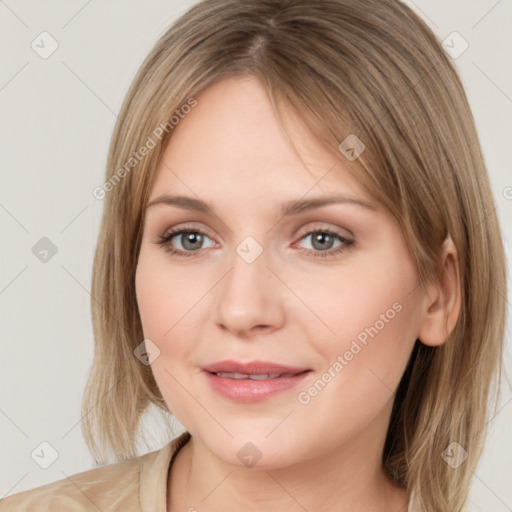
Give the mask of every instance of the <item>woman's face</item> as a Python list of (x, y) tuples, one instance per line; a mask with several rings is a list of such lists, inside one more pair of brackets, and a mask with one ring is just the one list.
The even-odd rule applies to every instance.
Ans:
[[(198, 103), (176, 126), (159, 166), (148, 203), (162, 199), (147, 208), (136, 278), (136, 293), (144, 334), (150, 354), (154, 376), (168, 407), (200, 444), (226, 463), (276, 468), (341, 450), (347, 454), (381, 446), (387, 429), (393, 398), (418, 333), (422, 295), (413, 261), (396, 221), (370, 198), (344, 166), (344, 155), (336, 155), (312, 136), (305, 126), (293, 117), (289, 129), (309, 172), (281, 132), (265, 89), (255, 78), (229, 78), (210, 87), (196, 98)], [(283, 208), (289, 203), (306, 203), (335, 196), (351, 199), (307, 208)], [(185, 229), (188, 233), (176, 234), (161, 246), (158, 242), (172, 231)], [(168, 198), (177, 196), (190, 198), (179, 203)], [(196, 207), (207, 203), (212, 211)]]

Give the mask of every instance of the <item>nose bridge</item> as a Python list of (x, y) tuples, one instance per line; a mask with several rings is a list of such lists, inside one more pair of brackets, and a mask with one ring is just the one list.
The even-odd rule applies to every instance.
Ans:
[(266, 266), (270, 264), (268, 251), (252, 237), (247, 237), (235, 248), (234, 253), (230, 261), (230, 269), (217, 290), (215, 299), (216, 309), (216, 322), (228, 329), (239, 334), (244, 332), (248, 333), (253, 327), (260, 327), (275, 328), (282, 320), (282, 302), (279, 298), (281, 291), (271, 271)]

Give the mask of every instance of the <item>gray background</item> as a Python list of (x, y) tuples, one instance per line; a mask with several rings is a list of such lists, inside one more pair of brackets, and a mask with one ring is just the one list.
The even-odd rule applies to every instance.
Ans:
[[(108, 145), (120, 105), (137, 68), (165, 28), (194, 2), (129, 0), (38, 2), (34, 0), (0, 0), (0, 42), (3, 57), (0, 69), (1, 191), (0, 195), (1, 255), (0, 293), (2, 349), (0, 363), (0, 498), (93, 468), (93, 463), (80, 432), (80, 408), (82, 395), (93, 354), (93, 339), (89, 305), (92, 261), (103, 203), (92, 196), (93, 188), (102, 184)], [(503, 228), (509, 264), (511, 260), (512, 218), (512, 176), (509, 153), (512, 139), (512, 30), (512, 0), (475, 0), (469, 1), (417, 0), (408, 3), (443, 40), (456, 30), (470, 44), (467, 50), (455, 59), (473, 109)], [(484, 455), (473, 477), (469, 511), (512, 512), (512, 438), (512, 390), (505, 382), (498, 412), (489, 425), (490, 431)], [(145, 422), (151, 433), (151, 446), (140, 446), (140, 453), (159, 448), (167, 441), (153, 409)], [(56, 51), (44, 60), (30, 45), (45, 30), (59, 43)], [(58, 250), (43, 263), (32, 251), (35, 245), (46, 236)], [(52, 452), (43, 442), (48, 442), (59, 455), (46, 470), (32, 453)], [(511, 346), (508, 342), (505, 364), (511, 374)], [(510, 333), (510, 299), (507, 338)], [(50, 40), (46, 38), (45, 48), (50, 49)]]

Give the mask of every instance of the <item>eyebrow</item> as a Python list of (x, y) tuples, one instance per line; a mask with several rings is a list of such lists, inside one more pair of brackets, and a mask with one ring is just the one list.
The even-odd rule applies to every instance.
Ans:
[[(361, 207), (367, 210), (376, 212), (377, 208), (372, 203), (359, 199), (342, 195), (331, 195), (314, 198), (293, 200), (281, 204), (281, 212), (282, 216), (295, 215), (310, 210), (333, 204), (353, 204)], [(184, 196), (173, 196), (165, 194), (154, 199), (147, 204), (145, 208), (160, 204), (179, 207), (189, 210), (196, 211), (207, 214), (214, 214), (213, 206), (209, 203), (200, 199)]]

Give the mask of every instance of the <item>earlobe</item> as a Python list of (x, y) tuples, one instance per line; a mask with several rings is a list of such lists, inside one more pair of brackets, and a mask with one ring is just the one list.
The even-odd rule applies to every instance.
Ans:
[(441, 248), (441, 275), (436, 282), (428, 285), (427, 292), (424, 296), (424, 307), (419, 328), (418, 337), (423, 344), (430, 346), (438, 346), (444, 343), (455, 327), (460, 313), (462, 300), (461, 291), (458, 252), (449, 234), (444, 241)]

